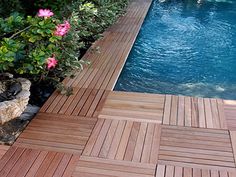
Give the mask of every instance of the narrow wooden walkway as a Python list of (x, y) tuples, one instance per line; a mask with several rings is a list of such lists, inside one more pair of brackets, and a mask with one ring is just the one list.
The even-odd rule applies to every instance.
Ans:
[[(195, 98), (181, 96), (118, 92), (112, 91), (151, 4), (152, 0), (133, 0), (130, 4), (126, 14), (104, 33), (104, 37), (96, 42), (86, 54), (83, 59), (90, 61), (91, 65), (87, 67), (73, 79), (64, 79), (65, 84), (74, 88), (74, 94), (68, 97), (54, 92), (41, 109), (39, 113), (20, 136), (12, 147), (0, 146), (0, 177), (31, 177), (35, 176), (60, 177), (156, 177), (236, 177), (236, 101), (227, 101), (219, 99)], [(100, 53), (92, 52), (95, 47), (100, 47)]]

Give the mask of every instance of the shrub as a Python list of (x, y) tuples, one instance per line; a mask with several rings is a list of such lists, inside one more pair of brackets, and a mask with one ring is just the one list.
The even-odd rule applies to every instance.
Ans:
[[(112, 24), (121, 13), (123, 12), (128, 0), (111, 1), (91, 0), (92, 1), (84, 0), (75, 1), (69, 0), (48, 0), (27, 0), (23, 1), (19, 0), (10, 0), (9, 3), (14, 2), (19, 2), (20, 6), (16, 9), (22, 12), (27, 11), (23, 16), (18, 13), (15, 13), (5, 18), (0, 18), (0, 72), (10, 72), (14, 74), (21, 75), (28, 78), (35, 83), (45, 81), (57, 86), (61, 90), (65, 91), (63, 86), (59, 84), (62, 79), (68, 76), (73, 77), (74, 73), (81, 69), (84, 62), (80, 60), (83, 54), (86, 50), (94, 41), (100, 37), (105, 28)], [(39, 6), (51, 8), (55, 10), (54, 16), (47, 17), (31, 16), (33, 15), (27, 16), (26, 13), (35, 14), (35, 8)], [(32, 5), (31, 10), (26, 10), (28, 7)], [(64, 35), (65, 29), (67, 29), (65, 34)]]
[(16, 12), (22, 12), (23, 10), (22, 4), (21, 4), (20, 0), (1, 0), (0, 3), (0, 17), (8, 17), (11, 13)]
[(101, 37), (101, 33), (109, 26), (114, 23), (118, 16), (121, 15), (125, 8), (128, 2), (128, 0), (122, 0), (115, 2), (109, 1), (105, 3), (106, 2), (100, 1), (92, 1), (93, 3), (89, 2), (81, 3), (80, 1), (76, 1), (76, 2), (72, 4), (72, 8), (69, 10), (73, 13), (69, 16), (76, 16), (78, 23), (77, 31), (81, 41), (84, 41), (85, 43), (86, 48), (90, 46), (92, 42)]
[(82, 61), (79, 61), (78, 54), (75, 48), (73, 48), (74, 44), (74, 25), (70, 25), (70, 22), (66, 21), (62, 22), (54, 17), (39, 17), (40, 15), (33, 17), (29, 15), (26, 19), (18, 14), (15, 14), (7, 18), (0, 20), (0, 29), (2, 36), (0, 51), (0, 71), (2, 72), (6, 71), (22, 75), (24, 75), (34, 81), (37, 82), (43, 79), (46, 79), (50, 81), (54, 84), (59, 82), (61, 78), (71, 75), (76, 71), (81, 68)]

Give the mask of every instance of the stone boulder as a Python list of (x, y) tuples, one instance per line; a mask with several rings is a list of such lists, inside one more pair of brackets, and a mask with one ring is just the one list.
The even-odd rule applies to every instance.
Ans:
[(16, 118), (20, 116), (26, 108), (27, 105), (29, 100), (30, 94), (30, 89), (31, 83), (29, 80), (22, 78), (18, 78), (17, 81), (21, 83), (22, 87), (22, 90), (16, 96), (16, 98), (11, 100), (7, 101), (0, 102), (0, 124), (4, 124), (4, 123)]

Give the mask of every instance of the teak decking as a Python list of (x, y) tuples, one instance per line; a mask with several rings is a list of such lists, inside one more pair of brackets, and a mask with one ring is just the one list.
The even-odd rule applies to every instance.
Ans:
[[(55, 91), (17, 140), (12, 147), (0, 146), (0, 177), (8, 176), (25, 177), (37, 176), (72, 177), (236, 177), (236, 166), (235, 162), (236, 152), (236, 101), (227, 101), (219, 99), (195, 98), (180, 96), (152, 94), (117, 92), (112, 91), (139, 31), (152, 0), (133, 0), (130, 4), (125, 15), (104, 33), (104, 37), (96, 42), (86, 54), (83, 59), (90, 61), (91, 65), (87, 67), (73, 79), (65, 79), (63, 83), (74, 88), (74, 94), (68, 97), (61, 95)], [(100, 47), (100, 53), (92, 52), (95, 47)]]

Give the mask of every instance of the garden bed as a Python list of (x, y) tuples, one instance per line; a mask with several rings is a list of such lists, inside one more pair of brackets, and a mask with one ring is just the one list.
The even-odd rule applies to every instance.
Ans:
[[(100, 3), (100, 1), (72, 1), (68, 0), (60, 1), (47, 1), (41, 0), (28, 2), (33, 4), (29, 7), (22, 1), (15, 0), (7, 1), (8, 6), (4, 8), (4, 5), (0, 7), (0, 14), (4, 14), (4, 18), (0, 18), (0, 41), (1, 45), (0, 50), (0, 72), (10, 72), (16, 77), (23, 77), (29, 79), (32, 83), (31, 90), (31, 94), (28, 107), (21, 117), (4, 124), (0, 128), (0, 144), (12, 144), (20, 133), (21, 133), (35, 114), (55, 89), (64, 94), (68, 95), (73, 94), (72, 89), (64, 87), (60, 82), (66, 77), (74, 77), (75, 73), (83, 69), (83, 66), (90, 64), (81, 60), (82, 56), (95, 40), (101, 37), (102, 32), (109, 26), (114, 23), (118, 16), (123, 13), (127, 4), (127, 0), (122, 0), (114, 2), (106, 2)], [(96, 48), (95, 52), (100, 52)]]

